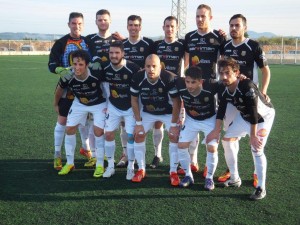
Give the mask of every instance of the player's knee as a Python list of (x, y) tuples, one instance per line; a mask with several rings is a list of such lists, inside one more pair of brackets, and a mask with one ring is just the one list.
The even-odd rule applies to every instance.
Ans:
[(159, 121), (156, 121), (154, 125), (154, 128), (157, 129), (161, 129), (163, 125), (163, 123)]
[(115, 138), (114, 132), (107, 132), (106, 131), (105, 136), (106, 141), (113, 141)]
[(94, 126), (94, 135), (97, 137), (99, 137), (103, 135), (104, 134), (104, 130), (96, 126)]
[(219, 145), (214, 145), (208, 144), (206, 148), (207, 150), (207, 152), (213, 153), (217, 152), (217, 146)]
[(66, 127), (66, 134), (68, 135), (72, 135), (76, 134), (77, 127), (75, 126), (70, 126)]
[(146, 134), (145, 136), (144, 132), (143, 134), (137, 134), (134, 136), (134, 140), (136, 143), (140, 143), (145, 141)]
[(259, 150), (256, 149), (251, 146), (251, 150), (254, 157), (262, 157), (260, 156), (264, 155), (264, 153), (263, 149), (259, 149)]
[(190, 143), (188, 142), (179, 142), (178, 144), (178, 148), (183, 149), (188, 148)]
[(221, 140), (228, 142), (233, 142), (238, 140), (238, 138), (237, 137), (233, 137), (229, 138), (223, 137), (223, 139)]

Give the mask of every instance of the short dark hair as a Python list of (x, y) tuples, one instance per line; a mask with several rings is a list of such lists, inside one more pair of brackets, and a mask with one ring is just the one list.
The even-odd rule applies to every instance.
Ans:
[(79, 17), (83, 19), (84, 19), (83, 14), (78, 12), (71, 12), (69, 15), (69, 22), (74, 18), (78, 18)]
[(192, 78), (193, 79), (201, 80), (202, 79), (202, 75), (203, 73), (201, 68), (197, 66), (193, 66), (189, 67), (187, 70), (186, 68), (185, 74), (186, 78), (188, 76)]
[(80, 50), (76, 50), (71, 53), (71, 58), (73, 62), (74, 58), (79, 58), (83, 59), (86, 62), (87, 66), (90, 62), (90, 57), (89, 53), (85, 50), (79, 49)]
[(110, 12), (109, 11), (105, 9), (102, 9), (98, 11), (97, 10), (96, 17), (99, 15), (105, 15), (106, 14), (110, 16)]
[(204, 8), (208, 10), (209, 12), (209, 14), (211, 17), (212, 13), (211, 7), (205, 4), (200, 4), (197, 8), (197, 10)]
[(230, 24), (231, 20), (241, 18), (244, 25), (245, 27), (247, 25), (247, 21), (246, 17), (241, 14), (237, 14), (233, 15), (230, 19), (229, 22)]
[(238, 71), (240, 67), (237, 61), (231, 57), (227, 57), (223, 59), (220, 59), (218, 62), (218, 70), (220, 73), (221, 68), (227, 67), (231, 67), (233, 71)]
[(127, 19), (127, 23), (131, 20), (132, 21), (137, 20), (141, 23), (139, 24), (142, 24), (142, 18), (140, 16), (136, 15), (130, 15)]
[(178, 24), (178, 19), (174, 16), (169, 16), (164, 19), (164, 23), (163, 23), (165, 26), (165, 23), (168, 19), (168, 21), (172, 21), (172, 20), (176, 21), (177, 26)]
[(123, 53), (124, 51), (124, 46), (122, 41), (117, 40), (115, 41), (114, 41), (110, 43), (110, 47), (115, 47), (120, 48)]

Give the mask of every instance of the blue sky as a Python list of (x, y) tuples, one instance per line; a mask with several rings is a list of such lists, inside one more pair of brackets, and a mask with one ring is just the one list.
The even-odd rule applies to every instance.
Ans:
[[(0, 0), (1, 11), (0, 18), (0, 32), (23, 32), (53, 34), (65, 34), (69, 32), (67, 25), (69, 13), (73, 11), (83, 12), (85, 19), (85, 24), (84, 35), (97, 32), (97, 28), (95, 24), (95, 14), (97, 10), (105, 8), (111, 12), (112, 19), (111, 32), (118, 31), (127, 36), (126, 24), (126, 20), (129, 15), (134, 14), (140, 15), (143, 20), (142, 35), (151, 37), (162, 35), (162, 25), (164, 18), (171, 14), (172, 0), (152, 0), (148, 1), (140, 0), (102, 0), (98, 1), (94, 0), (42, 0)], [(299, 22), (300, 20), (300, 0), (257, 0), (245, 1), (235, 0), (229, 1), (211, 0), (209, 1), (187, 0), (187, 32), (196, 29), (195, 20), (195, 13), (198, 5), (204, 3), (212, 6), (213, 16), (213, 28), (221, 28), (227, 32), (229, 28), (228, 21), (231, 16), (237, 13), (241, 13), (245, 15), (248, 21), (248, 29), (257, 32), (271, 32), (277, 35), (291, 36), (300, 36)]]

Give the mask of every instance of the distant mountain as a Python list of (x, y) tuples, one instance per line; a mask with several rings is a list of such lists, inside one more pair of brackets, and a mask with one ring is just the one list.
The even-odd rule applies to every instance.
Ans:
[[(22, 40), (26, 39), (39, 40), (55, 40), (65, 35), (59, 34), (47, 34), (33, 33), (17, 32), (19, 33), (7, 32), (4, 32), (0, 33), (0, 39), (3, 40)], [(266, 32), (260, 33), (253, 31), (249, 31), (247, 32), (250, 38), (256, 39), (263, 36), (266, 37), (271, 38), (269, 37), (274, 37), (278, 36), (270, 32)], [(157, 37), (153, 37), (151, 38), (155, 40), (163, 38), (162, 36), (158, 36)]]
[(4, 33), (0, 33), (0, 39), (3, 40), (22, 40), (26, 39), (39, 40), (54, 40), (58, 39), (64, 35), (60, 34), (48, 34), (32, 33), (20, 32), (16, 33), (10, 32), (2, 32)]
[(262, 37), (266, 37), (268, 38), (275, 37), (278, 36), (273, 33), (269, 32), (264, 32), (260, 33), (253, 31), (247, 31), (248, 34), (250, 38), (255, 39)]

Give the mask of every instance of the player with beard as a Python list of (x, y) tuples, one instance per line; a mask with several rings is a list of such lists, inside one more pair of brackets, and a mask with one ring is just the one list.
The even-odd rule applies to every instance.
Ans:
[(109, 94), (105, 130), (105, 152), (108, 162), (108, 166), (102, 177), (108, 178), (115, 174), (114, 163), (114, 157), (116, 145), (115, 142), (115, 131), (119, 126), (122, 119), (124, 119), (126, 132), (128, 136), (127, 148), (128, 164), (126, 179), (131, 180), (134, 175), (134, 150), (133, 145), (134, 141), (133, 134), (135, 122), (131, 105), (131, 100), (130, 87), (133, 74), (134, 74), (140, 69), (139, 66), (132, 62), (124, 59), (124, 47), (122, 41), (115, 41), (110, 44), (109, 51), (109, 56), (110, 64), (103, 67), (102, 75), (109, 86)]
[[(222, 58), (230, 57), (236, 59), (240, 66), (240, 73), (244, 75), (250, 79), (258, 86), (259, 82), (258, 75), (258, 67), (261, 71), (262, 75), (262, 80), (260, 90), (263, 95), (268, 99), (267, 92), (270, 80), (271, 75), (267, 60), (263, 51), (258, 42), (254, 40), (244, 37), (247, 30), (247, 21), (245, 17), (241, 14), (236, 14), (231, 17), (229, 21), (230, 29), (230, 35), (232, 39), (228, 41), (222, 45), (220, 51)], [(224, 129), (226, 130), (236, 114), (238, 113), (237, 109), (230, 104), (228, 104), (226, 112), (226, 118), (224, 121)], [(231, 177), (228, 169), (224, 174), (220, 176), (218, 180), (223, 183)], [(258, 181), (255, 170), (253, 176), (253, 184), (255, 188)], [(238, 143), (236, 141), (237, 148), (239, 148)]]
[[(105, 9), (102, 9), (98, 11), (97, 10), (95, 23), (96, 23), (98, 29), (98, 33), (91, 34), (86, 37), (89, 41), (90, 46), (90, 50), (93, 56), (92, 70), (101, 70), (101, 63), (109, 62), (109, 47), (111, 43), (117, 40), (122, 40), (123, 38), (118, 32), (112, 33), (110, 32), (111, 16), (109, 11)], [(89, 137), (92, 154), (92, 158), (84, 165), (87, 167), (93, 167), (96, 163), (96, 157), (92, 147), (94, 145), (91, 141), (93, 140), (93, 136), (92, 129), (90, 129)], [(122, 147), (126, 149), (127, 135), (123, 127), (121, 126), (121, 130), (120, 135), (121, 139)], [(104, 88), (109, 88), (105, 84), (104, 82)], [(92, 124), (92, 120), (88, 121)]]
[(236, 144), (239, 140), (241, 138), (249, 134), (250, 140), (251, 150), (254, 160), (254, 164), (258, 179), (258, 183), (255, 191), (250, 197), (250, 199), (255, 200), (263, 199), (266, 195), (266, 180), (267, 162), (264, 150), (273, 122), (275, 115), (275, 111), (271, 103), (267, 101), (263, 93), (261, 93), (255, 83), (249, 79), (241, 80), (239, 78), (239, 65), (236, 60), (229, 57), (226, 59), (218, 61), (218, 69), (221, 80), (224, 86), (218, 93), (219, 106), (214, 130), (207, 136), (207, 143), (220, 137), (222, 122), (225, 116), (228, 103), (230, 103), (239, 111), (226, 131), (222, 139), (222, 144), (224, 149), (226, 162), (230, 170), (231, 178), (224, 183), (224, 187), (239, 187), (242, 182), (239, 175), (238, 168), (238, 148)]

